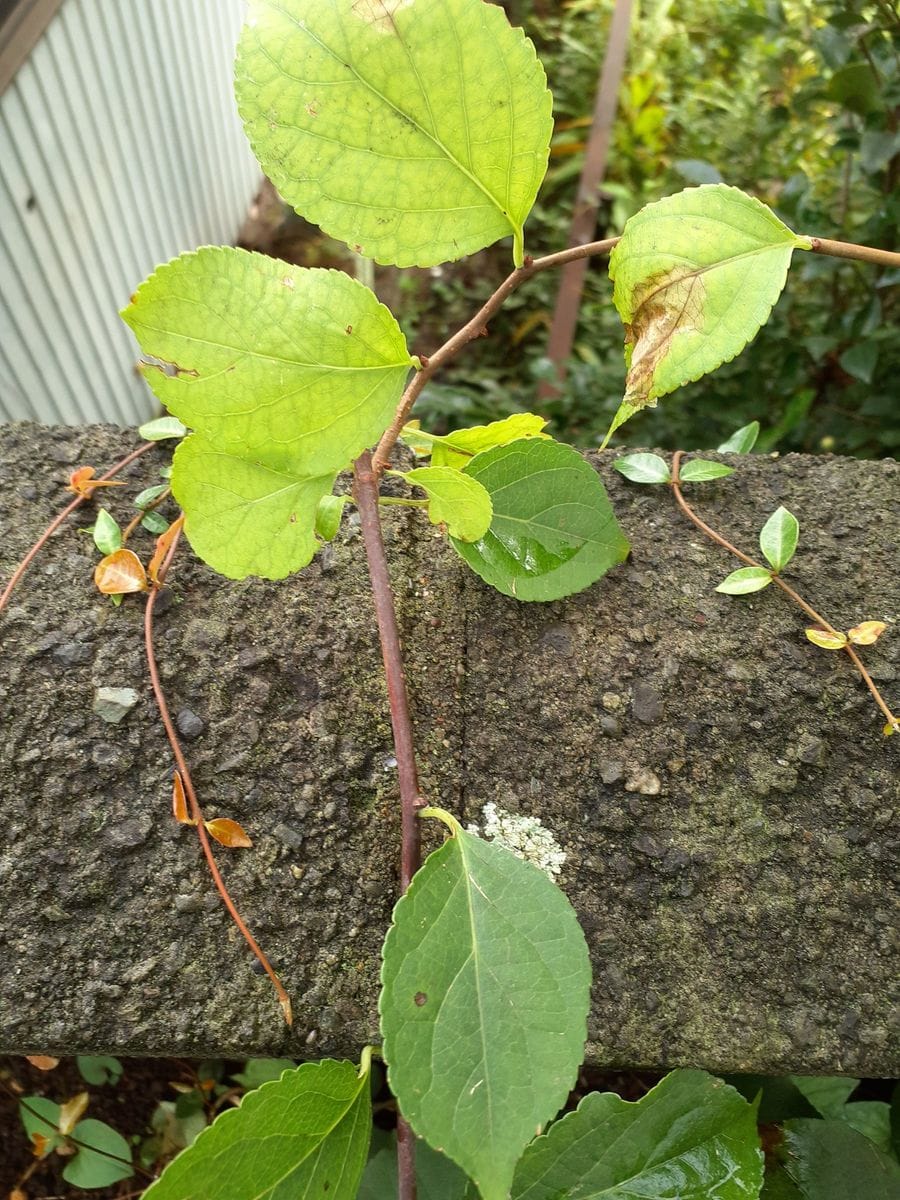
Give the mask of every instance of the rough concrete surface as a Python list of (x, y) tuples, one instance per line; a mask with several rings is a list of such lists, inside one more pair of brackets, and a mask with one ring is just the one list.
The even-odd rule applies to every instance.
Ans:
[[(636, 487), (617, 476), (608, 453), (595, 461), (634, 549), (630, 560), (584, 594), (549, 605), (520, 605), (485, 588), (418, 511), (391, 509), (384, 518), (404, 631), (426, 796), (473, 821), (486, 801), (542, 818), (568, 852), (561, 882), (578, 910), (591, 948), (595, 977), (588, 1057), (599, 1064), (654, 1067), (682, 1064), (724, 1070), (900, 1074), (897, 881), (900, 738), (882, 739), (881, 719), (845, 655), (814, 649), (802, 635), (807, 621), (774, 588), (742, 599), (712, 589), (736, 564), (681, 517), (665, 487)], [(377, 1036), (378, 954), (396, 892), (397, 829), (396, 781), (378, 647), (358, 529), (352, 520), (309, 569), (286, 583), (229, 582), (181, 553), (158, 619), (157, 657), (207, 814), (235, 817), (252, 833), (253, 849), (219, 853), (228, 885), (294, 998), (295, 1028), (285, 1029), (272, 993), (216, 897), (191, 831), (170, 818), (172, 762), (143, 666), (140, 596), (115, 609), (93, 589), (88, 508), (51, 540), (0, 620), (3, 832), (0, 861), (0, 1051), (188, 1055), (352, 1055)], [(703, 516), (752, 553), (760, 524), (782, 502), (799, 517), (802, 534), (789, 578), (837, 626), (900, 617), (900, 465), (793, 456), (740, 458), (736, 476), (690, 489)], [(65, 499), (66, 474), (80, 464), (105, 469), (135, 444), (133, 434), (104, 426), (80, 430), (12, 426), (0, 429), (3, 488), (0, 578), (4, 578)], [(900, 630), (893, 628), (864, 657), (895, 707), (900, 706)], [(125, 472), (128, 485), (97, 497), (127, 520), (128, 499), (155, 480), (168, 452), (164, 443)], [(97, 688), (133, 688), (139, 697), (113, 725), (94, 710)]]

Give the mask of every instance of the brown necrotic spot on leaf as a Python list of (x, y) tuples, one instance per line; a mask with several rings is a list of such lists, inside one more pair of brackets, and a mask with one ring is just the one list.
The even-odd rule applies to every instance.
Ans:
[(625, 401), (636, 409), (655, 404), (653, 386), (656, 369), (670, 351), (673, 339), (680, 334), (699, 331), (702, 326), (705, 287), (701, 271), (681, 265), (647, 278), (635, 291), (633, 321), (625, 326), (628, 368)]
[(414, 997), (414, 1001), (416, 1006), (420, 1007), (424, 1006), (427, 1001), (427, 995), (422, 992), (417, 992)]
[(378, 31), (387, 34), (398, 32), (394, 20), (394, 14), (403, 9), (411, 6), (414, 0), (356, 0), (351, 9), (355, 16)]

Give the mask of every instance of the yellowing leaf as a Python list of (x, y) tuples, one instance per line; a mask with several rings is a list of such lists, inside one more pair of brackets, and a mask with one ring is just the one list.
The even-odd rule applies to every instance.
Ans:
[(252, 842), (240, 824), (233, 820), (225, 818), (218, 818), (210, 821), (204, 822), (206, 830), (212, 838), (224, 846), (232, 848), (248, 848), (252, 846)]
[(148, 590), (147, 577), (139, 558), (132, 550), (120, 549), (102, 559), (95, 569), (94, 580), (97, 587), (102, 593), (110, 595), (136, 592)]
[(808, 639), (814, 644), (824, 649), (833, 651), (843, 649), (847, 642), (847, 635), (842, 632), (833, 633), (817, 628), (807, 628), (805, 632)]
[(196, 825), (197, 821), (190, 817), (183, 782), (179, 771), (175, 770), (173, 776), (173, 814), (179, 823), (191, 825)]
[(31, 1140), (33, 1153), (36, 1158), (42, 1158), (48, 1153), (50, 1138), (43, 1134), (36, 1132), (32, 1132), (30, 1136)]
[(850, 629), (847, 635), (851, 643), (858, 645), (873, 645), (887, 628), (886, 623), (878, 621), (867, 621), (859, 624)]
[(89, 1093), (85, 1091), (78, 1094), (61, 1105), (58, 1128), (60, 1133), (67, 1137), (71, 1133), (86, 1109), (90, 1100)]
[(895, 722), (887, 722), (883, 728), (883, 735), (887, 737), (891, 736), (895, 733), (900, 732), (900, 721)]
[(428, 516), (432, 524), (446, 523), (450, 535), (464, 542), (475, 542), (484, 536), (491, 524), (493, 510), (490, 495), (480, 482), (450, 467), (428, 466), (414, 469), (401, 474), (411, 483), (425, 491), (429, 497)]

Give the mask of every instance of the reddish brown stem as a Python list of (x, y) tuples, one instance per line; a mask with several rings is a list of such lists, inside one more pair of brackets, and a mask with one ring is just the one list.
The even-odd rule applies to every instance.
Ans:
[[(146, 655), (151, 683), (169, 743), (179, 771), (203, 852), (215, 885), (230, 916), (274, 986), (286, 1023), (292, 1025), (292, 1012), (290, 999), (277, 974), (241, 916), (228, 891), (219, 871), (205, 827), (203, 814), (198, 801), (190, 773), (167, 703), (158, 672), (153, 645), (153, 615), (158, 589), (153, 587), (147, 597), (144, 626)], [(158, 574), (160, 587), (164, 581), (177, 548), (181, 533), (180, 528), (174, 538)]]
[(162, 504), (171, 494), (171, 488), (167, 487), (161, 494), (144, 508), (140, 510), (124, 529), (122, 533), (122, 542), (123, 546), (137, 527), (149, 512), (154, 510)]
[(392, 422), (380, 440), (373, 459), (375, 476), (380, 476), (388, 464), (391, 453), (418, 397), (434, 375), (454, 358), (470, 342), (484, 333), (488, 322), (500, 309), (508, 297), (523, 283), (539, 272), (595, 255), (608, 253), (620, 239), (615, 237), (582, 245), (529, 261), (521, 268), (516, 269), (505, 279), (473, 318), (426, 360), (422, 359), (423, 367), (410, 382), (403, 394)]
[[(49, 539), (71, 514), (91, 497), (85, 496), (78, 496), (52, 520), (44, 532), (32, 546), (19, 564), (9, 582), (0, 597), (0, 614), (6, 606), (15, 588), (31, 563)], [(132, 462), (150, 449), (156, 442), (146, 442), (117, 463), (104, 475), (100, 477), (100, 483), (111, 479)]]
[[(842, 632), (837, 630), (775, 572), (745, 554), (703, 521), (687, 503), (681, 490), (680, 467), (683, 451), (677, 451), (673, 454), (671, 487), (677, 504), (687, 517), (712, 540), (750, 567), (770, 571), (772, 580), (796, 604), (813, 620), (827, 632), (840, 637)], [(900, 733), (900, 720), (894, 716), (852, 645), (848, 642), (842, 647), (847, 653), (869, 690), (879, 708), (895, 732)]]

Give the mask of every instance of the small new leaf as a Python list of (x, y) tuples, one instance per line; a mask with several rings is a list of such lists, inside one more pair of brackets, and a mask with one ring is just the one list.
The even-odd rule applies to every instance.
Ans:
[(614, 468), (631, 481), (644, 484), (670, 483), (671, 479), (669, 467), (663, 458), (655, 454), (647, 453), (635, 453), (616, 460), (612, 464)]
[(137, 495), (133, 501), (134, 505), (137, 509), (145, 509), (155, 500), (168, 490), (168, 485), (164, 483), (146, 488)]
[(326, 542), (330, 542), (336, 535), (339, 529), (344, 508), (350, 497), (343, 495), (341, 496), (331, 494), (321, 497), (317, 507), (315, 522), (315, 533)]
[(822, 629), (812, 627), (805, 630), (806, 637), (814, 644), (824, 649), (834, 651), (842, 649), (847, 645), (848, 637), (844, 632), (831, 633)]
[(252, 841), (238, 822), (227, 818), (217, 818), (204, 823), (206, 830), (211, 837), (221, 845), (231, 848), (252, 848)]
[(679, 473), (681, 482), (702, 482), (724, 477), (734, 473), (734, 468), (711, 460), (695, 459), (682, 464)]
[(726, 453), (747, 454), (752, 450), (758, 438), (760, 431), (760, 422), (753, 421), (734, 432), (727, 440), (717, 447), (717, 453)]
[(78, 469), (70, 475), (66, 490), (84, 498), (90, 498), (95, 490), (102, 487), (124, 486), (123, 481), (94, 479), (95, 471), (93, 467), (88, 466)]
[(102, 559), (95, 569), (94, 580), (97, 587), (103, 594), (109, 595), (130, 593), (148, 590), (147, 577), (139, 558), (132, 550), (120, 549)]
[(795, 516), (781, 505), (770, 517), (762, 528), (759, 539), (761, 550), (775, 572), (780, 572), (790, 562), (796, 550), (799, 536), (799, 524)]
[[(535, 438), (549, 439), (549, 435), (542, 432), (548, 422), (544, 417), (530, 413), (519, 413), (490, 423), (458, 430), (439, 438), (432, 438), (431, 457), (432, 466), (445, 466), (463, 469), (473, 456), (489, 449), (522, 439)], [(431, 435), (423, 435), (419, 432), (421, 440)]]
[(887, 628), (886, 623), (878, 621), (865, 621), (855, 626), (848, 631), (848, 638), (852, 644), (865, 646), (874, 644)]
[(176, 439), (184, 437), (188, 430), (181, 421), (171, 416), (164, 416), (141, 425), (138, 429), (138, 433), (145, 441), (155, 441), (175, 438)]
[(401, 473), (404, 478), (428, 494), (428, 516), (432, 524), (446, 523), (449, 534), (463, 542), (476, 542), (485, 535), (491, 524), (493, 509), (489, 493), (481, 483), (458, 470), (448, 466), (427, 466)]
[(97, 513), (92, 532), (93, 541), (98, 550), (105, 555), (110, 555), (122, 547), (122, 532), (119, 525), (107, 510), (102, 507)]
[(758, 567), (746, 567), (734, 571), (715, 588), (717, 592), (734, 595), (742, 595), (760, 591), (769, 585), (772, 580), (772, 572), (764, 568)]

